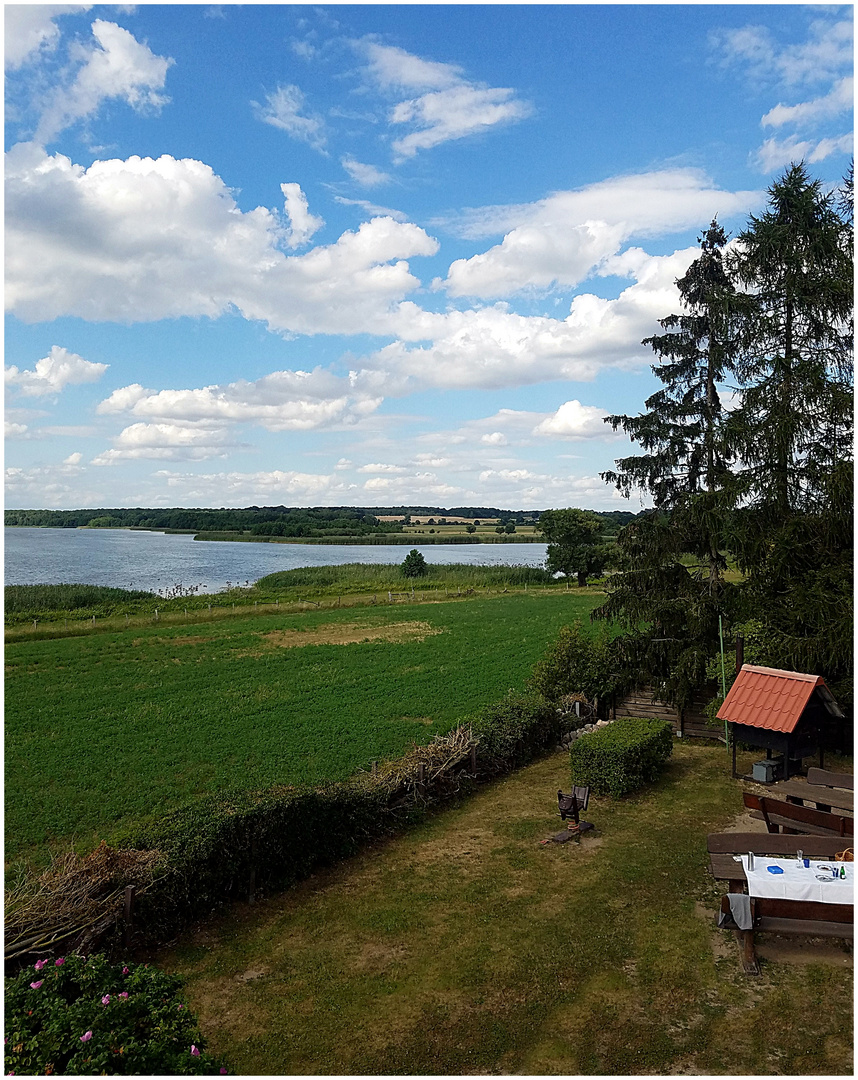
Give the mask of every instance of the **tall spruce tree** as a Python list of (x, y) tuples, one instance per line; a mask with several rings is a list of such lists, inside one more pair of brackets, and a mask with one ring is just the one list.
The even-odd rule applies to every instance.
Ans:
[[(634, 488), (651, 494), (655, 509), (619, 533), (620, 573), (612, 580), (607, 601), (594, 615), (619, 621), (629, 632), (620, 646), (625, 663), (647, 675), (663, 696), (683, 704), (704, 678), (707, 657), (717, 637), (723, 598), (726, 563), (721, 548), (732, 473), (729, 449), (724, 439), (724, 415), (717, 387), (733, 373), (731, 322), (735, 291), (722, 257), (728, 236), (715, 219), (699, 239), (701, 253), (677, 283), (683, 310), (660, 321), (664, 333), (645, 339), (660, 360), (652, 369), (663, 386), (645, 402), (646, 412), (636, 417), (617, 415), (606, 418), (615, 430), (620, 427), (646, 452), (617, 460), (617, 469), (601, 474), (627, 497)], [(693, 554), (695, 562), (689, 567), (685, 556)], [(637, 631), (642, 622), (649, 626), (645, 632)]]
[(730, 416), (729, 428), (741, 461), (738, 478), (743, 501), (734, 516), (730, 545), (744, 574), (742, 594), (746, 614), (763, 619), (786, 664), (842, 681), (845, 701), (852, 698), (853, 424), (853, 259), (851, 170), (840, 193), (825, 193), (820, 182), (810, 178), (803, 164), (792, 165), (770, 188), (767, 209), (740, 234), (731, 269), (748, 290), (741, 306), (738, 362), (739, 406)]
[(811, 180), (802, 163), (792, 165), (770, 186), (768, 208), (739, 234), (731, 268), (738, 282), (746, 287), (739, 324), (741, 329), (737, 368), (742, 403), (730, 416), (731, 435), (742, 460), (740, 479), (743, 496), (770, 522), (779, 524), (795, 513), (811, 506), (819, 493), (820, 463), (823, 474), (841, 460), (852, 437), (852, 328), (853, 280), (850, 226), (838, 212), (834, 193), (824, 194), (820, 180)]
[(692, 495), (719, 490), (730, 473), (722, 435), (722, 409), (717, 387), (732, 370), (730, 331), (731, 301), (736, 293), (723, 264), (723, 250), (728, 237), (715, 219), (700, 239), (701, 254), (676, 283), (685, 312), (668, 316), (659, 323), (668, 332), (643, 339), (660, 358), (652, 370), (664, 386), (644, 402), (647, 412), (637, 417), (616, 415), (606, 418), (615, 430), (620, 427), (647, 452), (617, 460), (617, 470), (603, 473), (603, 479), (616, 485), (627, 498), (633, 488), (650, 492), (658, 510), (669, 511)]

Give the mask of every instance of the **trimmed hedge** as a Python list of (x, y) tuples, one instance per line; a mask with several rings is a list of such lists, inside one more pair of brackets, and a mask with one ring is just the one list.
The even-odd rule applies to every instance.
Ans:
[(670, 723), (662, 720), (638, 718), (623, 718), (577, 739), (570, 747), (572, 784), (589, 785), (593, 792), (619, 798), (655, 780), (673, 750), (673, 733)]
[[(343, 782), (316, 788), (275, 787), (260, 791), (229, 791), (202, 798), (155, 820), (130, 827), (112, 839), (117, 847), (160, 852), (162, 859), (156, 881), (139, 895), (135, 910), (135, 927), (147, 935), (163, 937), (228, 900), (248, 897), (252, 880), (256, 891), (286, 887), (306, 878), (317, 868), (357, 853), (365, 844), (391, 834), (421, 814), (427, 801), (449, 798), (474, 782), (456, 770), (462, 761), (461, 751), (455, 763), (438, 768), (430, 744), (379, 768), (378, 776), (362, 773)], [(477, 772), (482, 776), (497, 775), (520, 766), (558, 743), (566, 726), (557, 709), (538, 694), (512, 691), (501, 701), (466, 719), (446, 738), (477, 743)], [(420, 787), (416, 780), (420, 764), (424, 764), (426, 783)]]
[(316, 789), (277, 787), (255, 792), (237, 790), (206, 797), (178, 809), (149, 824), (132, 828), (114, 840), (120, 847), (159, 851), (163, 855), (162, 876), (150, 889), (140, 895), (135, 912), (135, 924), (162, 935), (213, 909), (226, 900), (248, 896), (252, 875), (256, 889), (290, 886), (308, 876), (316, 868), (355, 854), (366, 841), (379, 838), (394, 829), (395, 817), (389, 810), (389, 793), (369, 776), (358, 776), (348, 781)]
[(565, 728), (556, 707), (538, 693), (516, 691), (511, 689), (501, 701), (484, 707), (465, 721), (478, 741), (478, 762), (492, 771), (505, 771), (525, 764), (541, 752), (558, 743)]

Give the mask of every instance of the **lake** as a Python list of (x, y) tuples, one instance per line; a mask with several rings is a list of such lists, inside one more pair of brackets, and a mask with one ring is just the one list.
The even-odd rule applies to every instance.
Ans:
[[(194, 541), (193, 536), (117, 529), (63, 529), (5, 527), (4, 571), (6, 584), (81, 583), (151, 591), (197, 586), (200, 593), (215, 593), (235, 584), (251, 583), (270, 573), (306, 566), (335, 565), (354, 562), (400, 564), (410, 548), (398, 545), (321, 545)], [(430, 564), (452, 563), (542, 566), (546, 555), (546, 544), (415, 545)]]

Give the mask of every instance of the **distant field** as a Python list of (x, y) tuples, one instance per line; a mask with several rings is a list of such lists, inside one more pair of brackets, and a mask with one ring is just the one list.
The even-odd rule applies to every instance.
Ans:
[(533, 666), (566, 623), (586, 618), (601, 596), (547, 590), (485, 599), (240, 618), (184, 627), (150, 627), (83, 637), (12, 642), (6, 648), (6, 857), (46, 855), (48, 845), (89, 847), (131, 818), (172, 808), (192, 797), (231, 786), (251, 787), (342, 778), (377, 759), (396, 756), (410, 745), (447, 730), (470, 711), (501, 696), (510, 687), (522, 687)]

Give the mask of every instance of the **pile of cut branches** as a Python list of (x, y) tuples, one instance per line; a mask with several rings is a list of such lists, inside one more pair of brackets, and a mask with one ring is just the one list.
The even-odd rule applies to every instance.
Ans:
[(8, 885), (5, 897), (5, 934), (4, 953), (6, 961), (19, 959), (35, 952), (48, 953), (62, 942), (65, 950), (81, 949), (82, 945), (93, 941), (121, 918), (123, 912), (124, 888), (132, 884), (141, 893), (153, 883), (161, 854), (155, 851), (115, 850), (102, 841), (98, 848), (82, 857), (72, 852), (55, 858), (47, 869), (40, 873), (24, 870)]
[(430, 743), (420, 746), (415, 745), (407, 752), (395, 760), (380, 763), (373, 778), (390, 793), (391, 799), (398, 802), (425, 803), (432, 797), (448, 796), (459, 789), (461, 779), (465, 772), (461, 766), (470, 757), (472, 748), (478, 743), (469, 726), (459, 726), (444, 735), (434, 735)]

